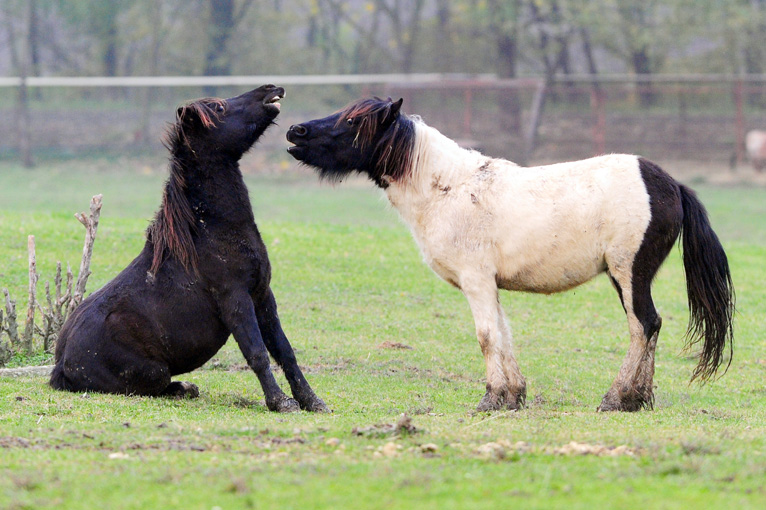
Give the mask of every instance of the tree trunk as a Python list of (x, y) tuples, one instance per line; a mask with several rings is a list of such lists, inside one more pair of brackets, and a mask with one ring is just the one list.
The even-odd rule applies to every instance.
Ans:
[(643, 79), (637, 81), (636, 85), (638, 90), (640, 106), (645, 107), (651, 106), (655, 103), (656, 97), (654, 93), (650, 79), (652, 74), (651, 61), (649, 56), (648, 47), (645, 46), (631, 53), (631, 61), (633, 69), (637, 77), (642, 77)]
[(105, 23), (103, 37), (103, 52), (102, 59), (104, 76), (117, 76), (118, 60), (118, 32), (117, 21), (118, 7), (107, 10), (104, 21)]
[(535, 93), (530, 111), (530, 118), (524, 138), (524, 150), (522, 165), (528, 165), (536, 147), (539, 129), (548, 93), (551, 83), (547, 79), (539, 83)]
[[(519, 32), (520, 0), (492, 0), (488, 2), (489, 30), (492, 37), (497, 55), (497, 76), (502, 79), (512, 79), (517, 77), (517, 68), (519, 55), (518, 36)], [(500, 113), (500, 128), (516, 137), (521, 133), (522, 119), (522, 111), (519, 90), (512, 88), (502, 88), (498, 93), (498, 109)]]
[(449, 72), (451, 69), (451, 58), (452, 54), (451, 33), (450, 25), (451, 21), (450, 0), (437, 0), (437, 26), (436, 41), (437, 45), (434, 65), (437, 72)]
[(588, 72), (592, 79), (591, 85), (595, 93), (600, 93), (600, 86), (597, 81), (598, 71), (592, 48), (589, 31), (585, 28), (581, 28), (580, 33), (582, 44), (582, 49), (586, 59)]
[[(151, 22), (150, 56), (148, 74), (155, 77), (158, 73), (159, 65), (160, 45), (162, 25), (162, 11), (160, 2), (152, 2), (150, 9), (152, 9)], [(142, 103), (142, 114), (139, 139), (139, 143), (146, 144), (151, 140), (151, 123), (152, 107), (156, 94), (156, 88), (147, 86), (143, 92)]]
[[(521, 131), (522, 119), (522, 112), (521, 101), (518, 89), (504, 88), (498, 93), (499, 109), (501, 113), (500, 120), (501, 128), (509, 132), (514, 135), (518, 135)], [(505, 78), (516, 78), (517, 75), (516, 70), (517, 66), (518, 50), (515, 34), (503, 34), (497, 38), (496, 43), (498, 58), (498, 77), (502, 79)]]
[[(204, 74), (208, 76), (216, 76), (229, 75), (231, 71), (231, 65), (227, 49), (228, 42), (234, 29), (234, 0), (210, 0), (210, 22), (208, 26), (208, 49), (206, 54)], [(209, 86), (204, 88), (206, 96), (217, 96), (217, 87)]]
[(19, 38), (21, 44), (17, 54), (17, 66), (21, 80), (21, 84), (18, 91), (18, 145), (23, 167), (30, 168), (34, 166), (31, 148), (31, 117), (29, 105), (29, 96), (27, 84), (27, 79), (31, 70), (30, 61), (31, 57), (30, 38), (31, 27), (33, 18), (34, 2), (29, 2), (23, 12), (23, 20), (22, 24), (23, 36)]

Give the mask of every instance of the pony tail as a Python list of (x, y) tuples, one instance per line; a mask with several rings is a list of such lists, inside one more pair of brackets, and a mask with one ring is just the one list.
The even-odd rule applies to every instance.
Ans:
[(681, 185), (680, 189), (683, 209), (682, 237), (684, 270), (685, 269), (690, 316), (686, 334), (686, 349), (699, 342), (703, 342), (698, 364), (691, 377), (691, 381), (698, 379), (704, 383), (715, 375), (721, 365), (728, 349), (728, 361), (725, 372), (730, 366), (733, 355), (733, 317), (735, 310), (735, 295), (727, 257), (717, 236), (711, 227), (705, 209), (692, 190)]

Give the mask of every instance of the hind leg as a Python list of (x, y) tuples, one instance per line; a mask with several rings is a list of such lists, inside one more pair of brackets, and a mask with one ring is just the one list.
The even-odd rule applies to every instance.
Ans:
[(609, 390), (603, 398), (598, 411), (637, 411), (643, 408), (653, 408), (653, 389), (654, 364), (656, 344), (662, 321), (655, 308), (650, 293), (651, 277), (647, 281), (637, 280), (635, 285), (618, 272), (610, 272), (610, 276), (623, 302), (623, 306), (626, 312), (630, 334), (630, 343), (628, 351), (618, 374)]
[(172, 381), (160, 395), (163, 396), (182, 399), (183, 398), (195, 398), (199, 397), (199, 390), (196, 384), (188, 382)]
[[(60, 388), (72, 391), (95, 392), (130, 395), (157, 396), (165, 394), (172, 385), (169, 367), (164, 363), (144, 358), (127, 349), (119, 347), (118, 344), (113, 344), (110, 350), (76, 349), (71, 342), (63, 358), (58, 362), (61, 366), (62, 377)], [(175, 387), (169, 389), (177, 392), (179, 388)]]
[(298, 402), (302, 409), (317, 412), (330, 412), (323, 401), (315, 394), (299, 367), (293, 350), (282, 328), (277, 312), (277, 306), (276, 301), (270, 288), (264, 300), (255, 304), (255, 311), (260, 331), (267, 350), (283, 370), (290, 386), (293, 396)]

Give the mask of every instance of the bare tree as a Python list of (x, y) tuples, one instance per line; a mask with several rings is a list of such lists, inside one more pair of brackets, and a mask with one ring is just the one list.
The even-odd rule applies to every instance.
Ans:
[(29, 104), (29, 95), (27, 81), (31, 68), (30, 60), (32, 55), (30, 42), (31, 24), (36, 19), (33, 14), (35, 7), (35, 1), (30, 1), (26, 3), (10, 2), (5, 4), (3, 17), (5, 21), (8, 38), (8, 48), (12, 65), (17, 71), (21, 81), (17, 94), (16, 123), (17, 127), (17, 144), (22, 163), (25, 167), (30, 168), (34, 166), (31, 147), (31, 118)]
[[(231, 74), (231, 62), (229, 44), (237, 28), (239, 22), (244, 16), (253, 3), (253, 0), (244, 0), (237, 9), (235, 0), (209, 0), (209, 12), (210, 20), (207, 26), (208, 45), (205, 60), (204, 74), (209, 76), (226, 75)], [(216, 95), (216, 87), (206, 87), (205, 94), (212, 96)]]
[[(497, 57), (497, 74), (499, 78), (516, 78), (519, 59), (519, 47), (521, 4), (521, 0), (488, 0), (489, 12), (488, 29), (494, 41)], [(522, 108), (518, 90), (508, 88), (501, 91), (498, 97), (501, 127), (513, 134), (520, 134), (522, 121)]]

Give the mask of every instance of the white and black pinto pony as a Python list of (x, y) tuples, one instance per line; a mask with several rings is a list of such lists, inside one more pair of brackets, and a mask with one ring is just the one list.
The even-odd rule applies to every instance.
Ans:
[(678, 238), (682, 240), (690, 316), (687, 337), (688, 346), (701, 341), (699, 362), (691, 378), (705, 381), (714, 376), (726, 357), (731, 364), (733, 333), (734, 293), (727, 257), (695, 192), (676, 181), (651, 161), (632, 155), (607, 155), (580, 161), (528, 168), (462, 148), (416, 116), (406, 116), (400, 109), (403, 101), (363, 99), (327, 117), (291, 126), (287, 134), (290, 155), (317, 170), (322, 178), (339, 180), (353, 172), (364, 173), (380, 187), (412, 231), (426, 262), (440, 277), (461, 290), (469, 301), (479, 342), (486, 361), (487, 389), (476, 410), (516, 409), (524, 404), (527, 386), (511, 350), (511, 332), (499, 302), (498, 289), (550, 294), (571, 289), (606, 271), (618, 294), (627, 316), (631, 340), (627, 355), (612, 385), (603, 398), (598, 410), (635, 411), (653, 406), (654, 356), (661, 321), (651, 297), (651, 281)]

